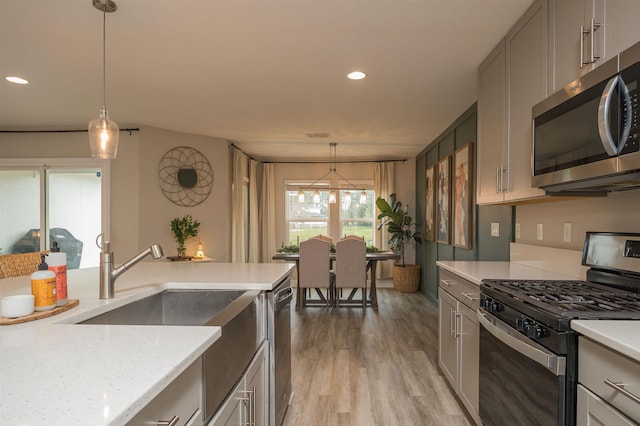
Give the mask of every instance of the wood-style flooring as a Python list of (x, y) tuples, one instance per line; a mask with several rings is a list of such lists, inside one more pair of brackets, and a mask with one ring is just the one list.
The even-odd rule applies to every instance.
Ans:
[(284, 421), (284, 426), (313, 425), (384, 425), (397, 426), (422, 425), (471, 426), (469, 421), (437, 367), (437, 342), (438, 308), (420, 293), (410, 294), (396, 292), (392, 289), (380, 289), (378, 293), (379, 311), (375, 313), (370, 307), (363, 313), (362, 308), (342, 308), (308, 307), (296, 312), (292, 307), (292, 374), (293, 398)]

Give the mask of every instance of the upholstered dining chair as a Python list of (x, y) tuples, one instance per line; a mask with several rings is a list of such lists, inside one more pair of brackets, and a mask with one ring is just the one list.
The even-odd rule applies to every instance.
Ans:
[[(333, 278), (330, 269), (330, 242), (317, 238), (311, 238), (300, 243), (299, 248), (300, 257), (298, 266), (299, 270), (298, 273), (297, 306), (298, 308), (310, 305), (321, 306), (330, 306), (333, 302)], [(318, 297), (317, 299), (308, 298), (306, 289), (314, 289)]]
[[(336, 306), (345, 305), (357, 305), (361, 303), (364, 309), (366, 306), (367, 283), (366, 260), (366, 244), (364, 239), (358, 237), (354, 238), (347, 237), (340, 240), (336, 243), (335, 282)], [(341, 297), (342, 289), (352, 289), (346, 299)], [(358, 289), (361, 289), (362, 299), (354, 299)]]

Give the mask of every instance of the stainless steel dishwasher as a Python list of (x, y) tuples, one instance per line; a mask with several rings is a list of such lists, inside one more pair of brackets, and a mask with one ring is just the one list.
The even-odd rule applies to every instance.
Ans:
[(291, 375), (291, 325), (290, 321), (291, 311), (290, 307), (293, 294), (290, 283), (290, 278), (286, 278), (271, 291), (267, 293), (267, 337), (270, 343), (270, 379), (269, 424), (278, 426), (282, 424), (292, 394)]

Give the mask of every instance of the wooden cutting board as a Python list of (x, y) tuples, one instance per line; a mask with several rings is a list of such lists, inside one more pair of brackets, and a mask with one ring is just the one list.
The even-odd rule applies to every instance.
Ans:
[(0, 317), (0, 326), (5, 325), (9, 325), (27, 322), (32, 321), (39, 319), (48, 317), (64, 312), (74, 307), (79, 305), (79, 299), (68, 299), (68, 303), (64, 306), (56, 307), (50, 310), (46, 311), (38, 311), (26, 316), (15, 318), (10, 318)]

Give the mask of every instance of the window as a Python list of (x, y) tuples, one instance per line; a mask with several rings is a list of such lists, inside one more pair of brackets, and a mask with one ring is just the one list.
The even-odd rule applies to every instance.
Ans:
[(0, 205), (0, 254), (35, 252), (51, 248), (53, 241), (57, 242), (61, 250), (67, 254), (67, 269), (73, 269), (99, 266), (99, 250), (95, 243), (96, 237), (103, 232), (103, 223), (108, 223), (108, 219), (103, 212), (108, 211), (103, 202), (103, 198), (107, 192), (104, 173), (108, 165), (100, 160), (47, 160), (48, 165), (43, 165), (41, 160), (1, 160), (0, 165), (0, 197), (3, 201)]
[[(286, 192), (286, 216), (287, 244), (294, 245), (311, 237), (321, 234), (330, 236), (336, 241), (344, 235), (354, 235), (363, 236), (368, 245), (374, 245), (374, 233), (375, 195), (373, 190), (365, 189), (367, 201), (361, 204), (361, 191), (343, 189), (338, 192), (339, 198), (335, 204), (329, 202), (329, 190), (304, 190), (300, 193), (297, 187), (302, 186), (311, 182), (288, 182)], [(358, 187), (367, 188), (373, 187), (371, 182), (357, 182)], [(320, 182), (315, 185), (329, 187), (329, 182)], [(344, 188), (346, 184), (339, 185)]]
[(374, 245), (374, 229), (375, 197), (373, 190), (365, 190), (366, 197), (366, 201), (362, 202), (361, 191), (340, 190), (340, 235), (355, 235), (363, 237), (368, 246)]

